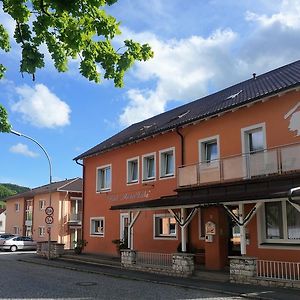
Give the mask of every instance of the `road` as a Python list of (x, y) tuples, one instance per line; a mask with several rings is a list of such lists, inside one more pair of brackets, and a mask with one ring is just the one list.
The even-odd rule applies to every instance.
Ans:
[(27, 263), (18, 260), (34, 255), (33, 253), (25, 252), (18, 252), (14, 253), (6, 252), (0, 252), (0, 295), (1, 299), (5, 298), (24, 299), (98, 299), (198, 299), (245, 299), (238, 297), (230, 297), (218, 293), (187, 288), (153, 283), (113, 277), (99, 274), (94, 274), (65, 269), (60, 269), (49, 266)]

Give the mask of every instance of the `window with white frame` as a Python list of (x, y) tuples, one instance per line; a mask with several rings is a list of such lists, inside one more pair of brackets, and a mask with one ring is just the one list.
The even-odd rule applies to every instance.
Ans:
[(265, 202), (262, 217), (262, 225), (263, 230), (262, 235), (262, 241), (268, 243), (300, 243), (300, 212), (291, 204), (288, 201), (284, 200), (283, 201)]
[(17, 226), (13, 226), (13, 234), (19, 235), (20, 233), (20, 228)]
[(104, 236), (104, 217), (98, 217), (96, 218), (91, 218), (90, 221), (90, 235), (97, 236)]
[(219, 136), (214, 136), (212, 137), (211, 137), (199, 140), (200, 160), (201, 162), (206, 163), (210, 163), (219, 159)]
[(137, 156), (136, 158), (134, 158), (127, 160), (127, 183), (138, 183), (139, 175), (139, 161)]
[(155, 154), (154, 153), (152, 154), (144, 155), (143, 158), (143, 164), (142, 162), (143, 170), (143, 180), (145, 181), (150, 180), (154, 180), (156, 176), (155, 168), (156, 164), (155, 158)]
[(169, 177), (174, 176), (175, 168), (175, 161), (174, 148), (169, 148), (171, 149), (168, 149), (160, 151), (160, 177)]
[(265, 123), (260, 123), (262, 124), (258, 124), (245, 128), (242, 129), (242, 139), (243, 143), (242, 145), (243, 149), (243, 153), (254, 153), (262, 151), (266, 148), (266, 136)]
[(44, 237), (45, 235), (45, 226), (40, 226), (38, 229), (39, 238), (40, 237)]
[(111, 165), (108, 165), (104, 166), (97, 168), (97, 192), (106, 191), (112, 190), (111, 189)]
[(177, 227), (175, 218), (170, 215), (154, 215), (154, 237), (157, 238), (176, 238)]
[(19, 203), (15, 203), (15, 211), (18, 212), (20, 211), (20, 204)]
[(46, 201), (44, 200), (39, 200), (39, 210), (44, 210), (46, 206)]

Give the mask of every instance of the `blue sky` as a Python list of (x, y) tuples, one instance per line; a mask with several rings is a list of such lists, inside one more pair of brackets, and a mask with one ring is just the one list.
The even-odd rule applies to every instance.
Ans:
[[(53, 167), (53, 180), (59, 180), (83, 175), (82, 170), (72, 159), (97, 144), (131, 124), (187, 102), (201, 97), (251, 77), (254, 72), (259, 74), (299, 59), (300, 39), (300, 0), (278, 0), (268, 1), (246, 0), (242, 1), (226, 0), (192, 0), (188, 1), (170, 0), (121, 0), (108, 9), (110, 13), (121, 21), (122, 36), (117, 38), (116, 44), (127, 37), (138, 41), (150, 43), (156, 55), (150, 62), (136, 64), (125, 76), (125, 87), (121, 89), (114, 88), (113, 83), (105, 81), (99, 85), (89, 82), (78, 74), (78, 61), (69, 62), (69, 72), (61, 74), (55, 70), (48, 55), (46, 55), (46, 68), (36, 74), (35, 82), (26, 74), (23, 79), (18, 71), (20, 57), (17, 47), (13, 46), (12, 52), (8, 54), (0, 53), (0, 59), (9, 69), (4, 80), (0, 80), (0, 102), (8, 109), (10, 121), (14, 129), (34, 138), (42, 144), (50, 155)], [(31, 187), (35, 187), (48, 183), (49, 175), (47, 160), (39, 148), (33, 143), (23, 138), (8, 134), (0, 134), (0, 182), (9, 182)], [(0, 18), (9, 31), (13, 29), (13, 22), (1, 12)]]

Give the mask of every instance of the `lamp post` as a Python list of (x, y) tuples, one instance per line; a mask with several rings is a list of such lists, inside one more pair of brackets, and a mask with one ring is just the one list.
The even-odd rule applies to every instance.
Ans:
[[(11, 129), (10, 132), (11, 133), (18, 136), (26, 138), (30, 140), (36, 144), (41, 148), (47, 159), (48, 160), (49, 168), (49, 206), (51, 206), (51, 193), (52, 175), (52, 166), (50, 158), (47, 152), (43, 146), (37, 141), (31, 137), (24, 134)], [(51, 237), (51, 227), (49, 226), (47, 230), (48, 232), (48, 260), (50, 259), (50, 255)]]

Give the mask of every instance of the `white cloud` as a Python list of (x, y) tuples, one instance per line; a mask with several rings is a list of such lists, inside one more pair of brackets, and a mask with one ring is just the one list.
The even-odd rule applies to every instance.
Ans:
[(232, 68), (230, 53), (230, 47), (237, 37), (233, 31), (229, 30), (217, 30), (207, 38), (195, 36), (186, 39), (165, 41), (160, 40), (157, 36), (148, 33), (140, 34), (130, 33), (123, 29), (126, 33), (141, 42), (147, 41), (154, 50), (154, 58), (144, 63), (138, 63), (132, 75), (139, 80), (145, 81), (153, 79), (157, 82), (155, 89), (150, 90), (132, 89), (127, 92), (129, 103), (125, 108), (119, 119), (122, 125), (129, 125), (133, 123), (160, 113), (164, 111), (168, 103), (172, 101), (185, 101), (192, 100), (207, 93), (210, 80), (214, 79), (217, 83), (221, 69), (228, 68)]
[(41, 128), (44, 127), (48, 128), (52, 128), (64, 126), (70, 124), (70, 115), (71, 109), (66, 103), (61, 100), (44, 85), (42, 84), (36, 84), (33, 88), (26, 85), (16, 88), (16, 91), (19, 96), (19, 101), (15, 102), (11, 107), (13, 112), (17, 112), (21, 114), (24, 121)]
[(131, 73), (136, 80), (150, 84), (151, 88), (143, 89), (130, 89), (126, 94), (128, 102), (118, 119), (123, 127), (163, 112), (177, 101), (190, 101), (196, 99), (220, 89), (251, 77), (254, 72), (258, 75), (262, 73), (299, 59), (300, 0), (283, 0), (272, 7), (272, 13), (259, 14), (254, 11), (246, 11), (245, 18), (247, 24), (251, 30), (246, 34), (238, 34), (231, 29), (218, 29), (206, 38), (199, 36), (193, 36), (183, 39), (164, 40), (156, 35), (145, 32), (139, 34), (131, 32), (127, 28), (122, 28), (123, 38), (129, 36), (142, 43), (146, 42), (150, 44), (155, 54), (154, 58), (147, 62), (137, 63)]
[(261, 15), (248, 11), (246, 14), (246, 20), (258, 22), (261, 26), (266, 27), (272, 26), (276, 23), (280, 24), (280, 25), (292, 28), (300, 28), (300, 20), (299, 16), (300, 12), (300, 0), (283, 0), (281, 4), (278, 12), (269, 16), (265, 14)]
[(299, 38), (300, 20), (300, 0), (284, 0), (279, 7), (277, 12), (268, 15), (266, 14), (258, 14), (254, 12), (246, 12), (246, 20), (255, 24), (253, 32), (244, 41), (240, 54), (241, 59), (250, 67), (251, 65), (253, 72), (260, 73), (272, 69), (293, 61), (299, 59), (299, 52), (300, 42)]
[(34, 158), (39, 156), (39, 154), (34, 152), (30, 150), (29, 149), (27, 145), (20, 143), (18, 143), (10, 148), (10, 152), (23, 155), (29, 157)]

